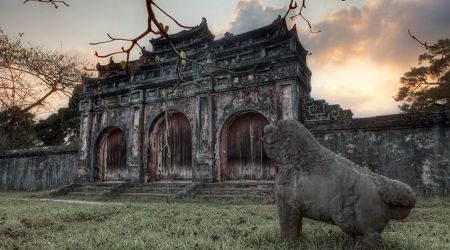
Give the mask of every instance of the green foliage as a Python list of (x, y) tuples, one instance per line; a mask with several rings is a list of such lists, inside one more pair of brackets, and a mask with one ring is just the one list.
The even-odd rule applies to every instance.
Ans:
[[(180, 249), (335, 249), (350, 249), (352, 239), (335, 226), (306, 219), (304, 221), (302, 238), (299, 242), (287, 243), (280, 240), (277, 210), (276, 205), (230, 205), (214, 202), (197, 203), (177, 202), (150, 202), (140, 203), (129, 201), (77, 204), (11, 199), (25, 196), (21, 194), (7, 193), (0, 193), (0, 248), (5, 249)], [(384, 232), (382, 249), (450, 249), (450, 205), (448, 198), (438, 198), (429, 205), (429, 200), (419, 201), (417, 206), (406, 220), (392, 222)]]
[(80, 121), (79, 104), (80, 99), (80, 95), (82, 91), (82, 87), (83, 86), (79, 85), (75, 87), (71, 97), (69, 100), (69, 104), (67, 108), (60, 108), (57, 113), (50, 115), (47, 119), (39, 121), (36, 125), (36, 129), (37, 137), (47, 146), (53, 146), (66, 144), (73, 144), (78, 142)]
[(12, 149), (27, 148), (32, 147), (36, 144), (37, 140), (35, 133), (34, 126), (34, 120), (33, 122), (34, 115), (28, 112), (24, 112), (18, 107), (13, 106), (5, 110), (0, 112), (0, 151), (3, 151)]
[(120, 63), (120, 68), (123, 70), (125, 70), (127, 65), (127, 62), (122, 60)]
[(434, 111), (450, 110), (450, 39), (442, 39), (432, 46), (426, 46), (426, 52), (418, 57), (420, 67), (413, 67), (401, 77), (402, 86), (399, 90), (395, 100), (403, 103), (399, 106), (402, 111), (407, 112)]

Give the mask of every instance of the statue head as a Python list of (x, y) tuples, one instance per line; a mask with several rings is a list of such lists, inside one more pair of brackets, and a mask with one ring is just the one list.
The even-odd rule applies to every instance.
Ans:
[(288, 164), (294, 162), (298, 163), (302, 161), (302, 158), (307, 158), (316, 153), (316, 152), (320, 152), (320, 145), (315, 138), (302, 124), (295, 120), (283, 120), (279, 122), (278, 127), (269, 125), (264, 128), (264, 135), (263, 139), (265, 151), (270, 159), (282, 164)]

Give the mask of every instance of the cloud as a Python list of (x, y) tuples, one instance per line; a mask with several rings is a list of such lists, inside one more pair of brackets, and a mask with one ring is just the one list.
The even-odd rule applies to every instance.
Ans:
[(318, 35), (312, 35), (301, 32), (301, 40), (305, 47), (313, 53), (314, 60), (325, 62), (334, 61), (338, 64), (356, 57), (367, 57), (378, 63), (387, 63), (393, 65), (403, 65), (407, 64), (411, 66), (416, 62), (418, 54), (423, 52), (423, 48), (411, 39), (407, 32), (409, 27), (419, 38), (434, 43), (438, 38), (450, 37), (450, 17), (449, 13), (450, 7), (450, 1), (446, 0), (423, 1), (399, 0), (375, 0), (364, 4), (361, 8), (355, 7), (349, 7), (327, 15), (313, 26), (323, 32)]
[(261, 27), (265, 26), (273, 22), (277, 17), (285, 12), (285, 8), (280, 8), (269, 6), (264, 6), (260, 0), (240, 0), (237, 4), (232, 16), (231, 20), (225, 29), (213, 30), (217, 37), (221, 37), (226, 31), (230, 32), (234, 34), (238, 34), (242, 33)]
[(94, 52), (91, 50), (86, 49), (82, 48), (65, 48), (67, 49), (63, 49), (64, 54), (68, 55), (69, 56), (74, 56), (78, 57), (81, 61), (91, 66), (96, 64), (97, 62), (101, 61), (101, 59), (95, 56)]
[(340, 104), (343, 108), (352, 110), (356, 117), (361, 117), (378, 115), (382, 114), (399, 113), (398, 105), (392, 97), (395, 96), (399, 87), (398, 78), (399, 78), (397, 70), (387, 65), (379, 65), (367, 59), (355, 59), (349, 60), (342, 64), (337, 65), (332, 63), (321, 64), (311, 63), (310, 66), (313, 72), (312, 84), (313, 86), (311, 96), (316, 99), (325, 99), (331, 104)]
[[(416, 64), (418, 55), (424, 52), (423, 48), (409, 37), (407, 30), (411, 29), (416, 36), (431, 43), (435, 42), (440, 38), (450, 37), (450, 14), (450, 1), (446, 0), (421, 1), (416, 0), (366, 0), (357, 6), (333, 7), (332, 12), (319, 18), (314, 17), (313, 29), (323, 31), (316, 35), (309, 33), (307, 26), (300, 17), (296, 21), (301, 43), (313, 54), (307, 60), (313, 73), (312, 82), (313, 91), (312, 96), (316, 99), (325, 99), (330, 103), (339, 103), (342, 107), (352, 109), (356, 117), (369, 116), (399, 112), (398, 105), (392, 98), (396, 93), (400, 85), (399, 78), (410, 67)], [(236, 34), (264, 26), (272, 22), (277, 15), (285, 13), (285, 9), (267, 6), (263, 6), (259, 0), (240, 1), (226, 30)], [(305, 15), (311, 14), (307, 8)]]
[[(305, 32), (300, 32), (300, 40), (306, 49), (313, 53), (311, 60), (340, 63), (355, 57), (368, 57), (375, 62), (382, 63), (409, 65), (416, 62), (418, 54), (423, 52), (423, 48), (409, 37), (407, 30), (411, 29), (416, 36), (433, 44), (438, 38), (450, 37), (450, 1), (446, 0), (421, 1), (417, 0), (368, 0), (360, 7), (347, 7), (328, 14), (322, 17), (319, 22), (313, 24), (314, 29), (323, 31), (316, 35)], [(278, 15), (285, 13), (285, 8), (279, 8), (263, 5), (260, 0), (249, 0), (238, 2), (232, 18), (226, 30), (237, 34), (267, 25), (273, 21)], [(301, 18), (297, 18), (298, 27), (302, 31), (307, 31), (307, 26)]]

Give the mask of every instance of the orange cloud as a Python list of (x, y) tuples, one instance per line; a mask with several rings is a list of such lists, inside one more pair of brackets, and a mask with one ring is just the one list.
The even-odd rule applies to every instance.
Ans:
[(399, 112), (398, 105), (392, 97), (396, 94), (399, 86), (398, 81), (399, 78), (398, 73), (401, 69), (391, 67), (387, 65), (381, 66), (372, 62), (367, 59), (359, 59), (347, 60), (346, 62), (339, 64), (329, 62), (324, 65), (311, 62), (310, 66), (313, 73), (312, 79), (313, 85), (313, 89), (311, 95), (316, 99), (324, 99), (333, 104), (340, 104), (343, 108), (352, 110), (356, 117), (364, 117)]
[(324, 16), (314, 27), (323, 31), (318, 35), (311, 35), (302, 31), (300, 37), (304, 46), (314, 54), (311, 60), (326, 62), (332, 61), (338, 63), (357, 57), (367, 57), (377, 63), (396, 65), (414, 65), (419, 53), (423, 53), (423, 48), (413, 41), (407, 33), (408, 28), (412, 29), (418, 36), (432, 43), (438, 39), (450, 36), (450, 17), (449, 13), (450, 7), (450, 0), (423, 1), (391, 0), (376, 0), (367, 2), (361, 8), (349, 7)]
[(299, 35), (304, 47), (313, 52), (308, 61), (313, 73), (313, 97), (326, 99), (331, 103), (338, 103), (345, 108), (351, 108), (356, 117), (362, 117), (399, 112), (398, 103), (393, 100), (400, 86), (399, 79), (410, 67), (416, 65), (418, 55), (424, 52), (422, 47), (410, 38), (407, 32), (409, 27), (423, 38), (432, 43), (440, 38), (450, 36), (450, 16), (447, 12), (450, 8), (450, 2), (445, 0), (426, 1), (387, 0), (389, 1), (374, 1), (368, 2), (360, 8), (354, 7), (346, 8), (324, 16), (322, 20), (314, 25), (323, 32), (318, 35), (311, 35), (304, 32)]

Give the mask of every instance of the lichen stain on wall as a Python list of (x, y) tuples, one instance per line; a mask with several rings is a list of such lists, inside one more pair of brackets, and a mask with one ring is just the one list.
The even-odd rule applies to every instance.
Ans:
[(75, 179), (78, 173), (79, 156), (77, 151), (78, 147), (67, 146), (61, 147), (52, 147), (20, 150), (16, 150), (0, 153), (0, 190), (25, 190), (30, 191), (39, 190), (54, 189), (72, 183)]
[(450, 144), (444, 138), (449, 138), (450, 130), (444, 127), (440, 128), (436, 128), (387, 129), (370, 131), (366, 130), (330, 131), (323, 133), (316, 133), (315, 135), (321, 144), (333, 151), (339, 153), (353, 161), (374, 171), (409, 184), (419, 194), (444, 194), (450, 192), (450, 172), (449, 162), (444, 159), (450, 159)]

